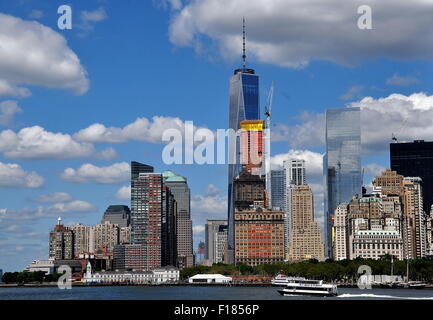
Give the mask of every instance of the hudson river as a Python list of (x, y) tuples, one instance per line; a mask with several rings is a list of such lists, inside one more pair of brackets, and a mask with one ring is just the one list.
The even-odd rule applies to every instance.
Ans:
[(61, 290), (55, 287), (39, 287), (19, 288), (13, 287), (9, 288), (5, 287), (0, 288), (0, 300), (20, 300), (24, 299), (39, 300), (138, 300), (253, 300), (281, 300), (300, 299), (304, 300), (311, 299), (335, 299), (339, 300), (356, 299), (385, 299), (389, 300), (400, 299), (425, 299), (433, 300), (433, 290), (397, 289), (367, 289), (363, 290), (356, 288), (338, 288), (340, 296), (332, 298), (330, 297), (323, 298), (295, 296), (297, 297), (284, 297), (280, 296), (274, 287), (244, 287), (240, 286), (236, 287), (214, 286), (156, 286), (150, 287), (146, 286), (142, 287), (136, 286), (112, 286), (110, 287), (74, 287), (70, 290)]

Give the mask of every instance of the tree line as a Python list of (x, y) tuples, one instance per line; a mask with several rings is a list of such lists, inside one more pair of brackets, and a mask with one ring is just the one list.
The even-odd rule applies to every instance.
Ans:
[(21, 272), (6, 272), (3, 274), (2, 281), (7, 284), (14, 283), (20, 284), (29, 283), (56, 282), (62, 274), (60, 273), (47, 274), (42, 271), (28, 272), (30, 271), (23, 271)]
[[(366, 265), (370, 267), (372, 271), (372, 275), (391, 275), (391, 267), (393, 270), (393, 275), (397, 276), (406, 277), (407, 271), (407, 260), (393, 260), (393, 266), (389, 256), (378, 260), (358, 258), (354, 260), (348, 260), (334, 261), (329, 259), (325, 261), (321, 262), (314, 259), (300, 262), (267, 264), (262, 264), (254, 267), (244, 264), (215, 264), (211, 266), (204, 266), (198, 265), (180, 270), (180, 276), (182, 280), (186, 279), (197, 274), (220, 274), (228, 276), (245, 275), (253, 275), (274, 276), (280, 273), (295, 277), (302, 277), (319, 280), (343, 282), (355, 282), (359, 277), (358, 268), (362, 265)], [(424, 259), (409, 260), (409, 280), (415, 280), (433, 282), (433, 260)]]

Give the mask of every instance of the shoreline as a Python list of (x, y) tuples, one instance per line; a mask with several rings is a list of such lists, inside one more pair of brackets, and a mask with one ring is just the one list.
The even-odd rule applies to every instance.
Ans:
[[(194, 287), (201, 287), (205, 286), (220, 287), (273, 287), (277, 288), (279, 286), (273, 286), (268, 283), (257, 283), (227, 284), (220, 284), (210, 283), (196, 284), (184, 283), (144, 284), (115, 284), (109, 283), (103, 284), (101, 283), (89, 284), (78, 282), (73, 282), (71, 287), (187, 287), (185, 286)], [(39, 283), (15, 284), (10, 284), (0, 283), (0, 288), (48, 288), (57, 287), (57, 283)], [(337, 287), (344, 288), (356, 288), (359, 287), (355, 284), (342, 284)], [(412, 290), (433, 290), (433, 284), (428, 284), (425, 288), (415, 289), (409, 289)], [(405, 289), (403, 288), (382, 288), (382, 287), (373, 285), (372, 288), (379, 289)]]

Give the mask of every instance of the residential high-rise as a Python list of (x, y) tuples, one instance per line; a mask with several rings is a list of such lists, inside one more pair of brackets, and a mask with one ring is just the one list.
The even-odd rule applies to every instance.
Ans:
[(332, 109), (326, 109), (326, 152), (323, 159), (324, 189), (324, 209), (326, 221), (325, 220), (326, 255), (332, 258), (332, 218), (337, 207), (340, 203), (347, 202), (356, 194), (361, 195), (361, 147), (360, 138), (361, 134), (360, 125), (360, 108), (356, 107)]
[(108, 222), (112, 224), (115, 224), (119, 226), (119, 228), (128, 227), (130, 223), (130, 210), (128, 206), (122, 205), (110, 205), (105, 211), (102, 219), (101, 224)]
[(225, 259), (225, 255), (227, 242), (228, 226), (226, 225), (219, 225), (217, 232), (215, 234), (214, 250), (215, 254), (215, 262), (213, 263), (223, 263)]
[(297, 186), (306, 184), (306, 171), (305, 160), (297, 159), (288, 159), (283, 162), (283, 168), (285, 176), (285, 203), (284, 207), (285, 217), (285, 246), (287, 251), (289, 247), (292, 214), (291, 211), (291, 194), (293, 189)]
[(168, 170), (163, 172), (163, 179), (164, 183), (170, 190), (176, 202), (176, 225), (177, 237), (176, 241), (177, 245), (177, 255), (179, 268), (192, 266), (194, 262), (193, 248), (192, 227), (190, 205), (191, 201), (190, 190), (186, 178), (171, 171)]
[(217, 263), (217, 253), (215, 249), (217, 246), (217, 234), (220, 228), (220, 226), (227, 226), (227, 220), (209, 219), (208, 219), (206, 224), (205, 227), (205, 259), (209, 261), (211, 263)]
[(390, 162), (392, 170), (405, 177), (419, 177), (422, 181), (421, 183), (423, 195), (423, 209), (426, 214), (428, 214), (433, 204), (433, 170), (431, 169), (433, 166), (433, 141), (416, 140), (412, 142), (406, 142), (390, 143)]
[(49, 243), (49, 259), (54, 260), (65, 260), (74, 258), (74, 237), (73, 233), (69, 228), (64, 226), (60, 217), (59, 216), (58, 222), (54, 229), (50, 232)]
[(86, 253), (90, 252), (89, 248), (90, 246), (90, 242), (89, 244), (90, 237), (91, 227), (80, 224), (77, 224), (67, 227), (73, 232), (74, 236), (74, 255), (76, 256), (81, 253)]
[(314, 219), (314, 208), (313, 193), (311, 189), (308, 185), (296, 185), (291, 192), (291, 210), (291, 224), (289, 245), (287, 259), (291, 261), (300, 261), (310, 259), (324, 260), (324, 246), (322, 234), (320, 226)]
[(243, 263), (254, 266), (261, 264), (272, 263), (278, 263), (284, 261), (284, 213), (279, 210), (272, 210), (263, 207), (263, 202), (256, 202), (257, 204), (247, 209), (237, 209), (235, 213), (235, 261), (238, 263)]
[(161, 266), (162, 238), (162, 230), (161, 226), (163, 205), (162, 201), (163, 183), (163, 179), (162, 174), (146, 172), (146, 173), (141, 172), (136, 176), (132, 175), (131, 186), (131, 239), (133, 245), (140, 245), (144, 248), (137, 251), (144, 254), (142, 258), (142, 264), (141, 269), (150, 270)]
[(333, 227), (333, 255), (334, 259), (338, 261), (340, 260), (344, 260), (349, 258), (348, 243), (347, 225), (348, 211), (348, 203), (341, 203), (335, 211)]
[(95, 225), (94, 228), (95, 250), (104, 249), (112, 253), (114, 246), (119, 244), (119, 226), (107, 222)]
[[(237, 132), (240, 128), (240, 122), (246, 120), (260, 120), (259, 91), (259, 78), (254, 69), (246, 68), (245, 39), (245, 25), (244, 23), (243, 62), (242, 68), (234, 70), (234, 75), (230, 78), (229, 98), (229, 128)], [(235, 242), (234, 235), (234, 229), (235, 225), (234, 220), (234, 198), (233, 181), (238, 175), (241, 170), (240, 155), (240, 142), (237, 137), (233, 152), (235, 162), (228, 165), (228, 224), (229, 228), (228, 233), (228, 260), (231, 264), (234, 260), (234, 246)]]

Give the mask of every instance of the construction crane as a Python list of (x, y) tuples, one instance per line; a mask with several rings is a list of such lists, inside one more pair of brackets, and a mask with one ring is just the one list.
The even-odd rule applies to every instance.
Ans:
[(265, 127), (265, 176), (266, 188), (268, 199), (268, 207), (272, 209), (271, 186), (271, 170), (270, 165), (271, 149), (270, 151), (271, 145), (271, 135), (270, 131), (271, 125), (271, 112), (273, 95), (275, 84), (273, 80), (271, 86), (268, 96), (267, 102), (265, 106), (265, 111), (264, 113), (266, 118)]

